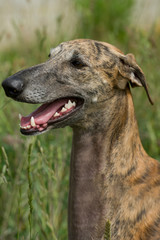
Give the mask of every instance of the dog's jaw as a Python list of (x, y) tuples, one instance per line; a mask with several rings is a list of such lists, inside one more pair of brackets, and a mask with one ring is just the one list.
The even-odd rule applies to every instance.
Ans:
[(28, 115), (28, 116), (24, 117), (20, 115), (20, 130), (22, 134), (27, 135), (35, 135), (43, 133), (52, 128), (56, 128), (57, 123), (60, 124), (65, 122), (68, 118), (69, 117), (75, 115), (78, 110), (83, 106), (84, 100), (79, 98), (67, 97), (68, 98), (58, 99), (50, 103), (47, 103), (42, 105), (37, 109), (33, 112)]

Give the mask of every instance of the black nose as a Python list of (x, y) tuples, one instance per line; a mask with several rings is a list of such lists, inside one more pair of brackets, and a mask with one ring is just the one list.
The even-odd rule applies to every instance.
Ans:
[(24, 87), (23, 81), (18, 78), (12, 77), (10, 77), (6, 79), (2, 82), (2, 87), (3, 87), (7, 96), (10, 97), (14, 98), (18, 96), (23, 91), (23, 87)]

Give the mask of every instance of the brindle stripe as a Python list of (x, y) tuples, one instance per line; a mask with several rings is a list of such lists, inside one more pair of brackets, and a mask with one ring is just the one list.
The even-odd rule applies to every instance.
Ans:
[(149, 240), (151, 237), (157, 236), (157, 225), (159, 228), (160, 220), (160, 216), (158, 216), (156, 220), (151, 224), (144, 229), (144, 233), (145, 239)]
[(100, 52), (103, 48), (105, 54), (106, 53), (108, 54), (106, 55), (111, 54), (113, 55), (110, 51), (108, 47), (99, 42), (95, 42), (95, 44), (96, 44), (99, 49), (100, 47)]
[(159, 187), (160, 183), (160, 179), (156, 179), (153, 184), (153, 187)]
[(115, 60), (114, 62), (109, 62), (107, 61), (103, 63), (102, 67), (106, 69), (113, 69), (113, 68), (116, 64)]
[(142, 210), (138, 213), (134, 223), (135, 225), (138, 221), (139, 223), (142, 219), (142, 218), (146, 216), (146, 210), (144, 209), (140, 209)]
[[(144, 173), (143, 174), (143, 175), (136, 179), (134, 183), (136, 184), (140, 184), (144, 183), (144, 182), (148, 176), (150, 171), (151, 170), (146, 168)], [(147, 187), (148, 187), (148, 186), (147, 185)]]
[(114, 77), (113, 76), (113, 74), (106, 71), (104, 71), (106, 75), (110, 78)]
[(109, 55), (111, 57), (113, 62), (116, 63), (117, 62), (117, 58), (116, 54), (112, 53), (109, 48), (109, 47), (106, 46), (99, 42), (94, 42), (98, 44), (97, 45), (100, 49), (100, 51), (104, 53), (104, 55), (108, 57)]
[(124, 177), (128, 177), (128, 176), (132, 175), (132, 173), (136, 171), (136, 167), (134, 166), (133, 165), (130, 169), (129, 168), (127, 172), (124, 176)]
[(157, 227), (159, 227), (160, 225), (160, 214), (159, 212), (157, 219), (155, 220), (153, 225)]
[(100, 56), (102, 52), (101, 53), (101, 49), (98, 42), (94, 42), (96, 43), (94, 44), (96, 48), (97, 52), (96, 54), (98, 58)]

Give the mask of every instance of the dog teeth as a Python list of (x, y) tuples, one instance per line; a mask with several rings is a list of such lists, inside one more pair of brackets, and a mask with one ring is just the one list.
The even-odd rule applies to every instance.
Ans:
[(62, 112), (66, 112), (67, 110), (64, 106), (61, 111)]
[(22, 116), (19, 112), (19, 120), (21, 120)]
[(31, 118), (31, 126), (34, 127), (36, 126), (35, 121), (33, 115)]
[(54, 115), (54, 117), (56, 117), (60, 116), (60, 115), (57, 111)]
[(21, 128), (24, 129), (30, 129), (31, 127), (31, 125), (23, 126), (20, 125)]
[(72, 107), (72, 102), (69, 100), (67, 104), (65, 104), (65, 108), (67, 108), (68, 109)]
[(64, 107), (67, 109), (69, 109), (69, 107), (68, 102), (67, 105), (66, 103)]
[(73, 106), (75, 107), (76, 106), (76, 102), (73, 102), (72, 105)]
[(70, 99), (66, 105), (65, 103), (65, 108), (68, 109), (72, 108), (74, 106), (75, 108), (76, 104), (75, 102), (71, 102), (71, 101)]
[(73, 103), (70, 99), (68, 102), (68, 104), (67, 102), (63, 108), (62, 108), (61, 112), (64, 112), (68, 110), (68, 109), (72, 109), (71, 108), (76, 106), (76, 102), (73, 101)]

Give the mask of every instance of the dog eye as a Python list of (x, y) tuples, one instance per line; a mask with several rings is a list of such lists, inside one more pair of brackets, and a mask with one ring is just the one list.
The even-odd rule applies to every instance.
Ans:
[(78, 59), (72, 59), (71, 61), (71, 65), (76, 68), (80, 69), (86, 66), (88, 66), (80, 60)]

